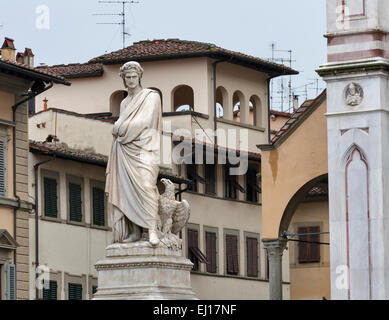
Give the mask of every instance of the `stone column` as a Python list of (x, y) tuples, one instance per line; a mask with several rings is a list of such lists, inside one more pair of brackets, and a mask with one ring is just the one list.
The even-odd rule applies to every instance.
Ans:
[(270, 300), (282, 300), (282, 256), (287, 243), (286, 239), (263, 239), (264, 248), (267, 250), (269, 262), (269, 296)]

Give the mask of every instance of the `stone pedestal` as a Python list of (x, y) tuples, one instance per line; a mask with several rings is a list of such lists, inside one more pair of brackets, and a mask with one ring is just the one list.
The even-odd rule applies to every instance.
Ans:
[(190, 300), (197, 299), (191, 287), (190, 272), (193, 265), (190, 261), (182, 256), (182, 251), (169, 249), (161, 245), (157, 247), (153, 247), (146, 241), (127, 244), (114, 244), (107, 247), (106, 252), (106, 259), (97, 262), (95, 266), (98, 272), (98, 289), (94, 296), (93, 300)]

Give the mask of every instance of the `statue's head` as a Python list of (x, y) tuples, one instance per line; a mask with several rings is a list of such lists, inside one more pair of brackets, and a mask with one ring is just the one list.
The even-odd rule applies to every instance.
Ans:
[(144, 70), (143, 69), (138, 62), (132, 61), (125, 63), (120, 69), (120, 74), (118, 74), (122, 77), (124, 84), (125, 87), (131, 89), (135, 89), (137, 86), (141, 86), (141, 81), (143, 74)]

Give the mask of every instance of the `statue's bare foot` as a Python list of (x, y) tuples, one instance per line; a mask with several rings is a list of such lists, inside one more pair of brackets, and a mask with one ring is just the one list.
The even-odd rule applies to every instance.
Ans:
[(153, 246), (157, 246), (158, 245), (160, 241), (156, 231), (154, 230), (149, 230), (149, 241)]
[(141, 238), (139, 234), (133, 234), (131, 235), (126, 239), (123, 240), (123, 243), (130, 243), (135, 242), (140, 240)]

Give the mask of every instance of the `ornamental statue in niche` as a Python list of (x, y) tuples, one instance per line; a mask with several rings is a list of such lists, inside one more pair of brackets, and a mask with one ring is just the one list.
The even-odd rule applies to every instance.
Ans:
[(364, 96), (364, 94), (363, 90), (361, 86), (357, 84), (352, 82), (346, 87), (345, 92), (345, 100), (348, 106), (355, 106), (359, 105), (362, 101)]

